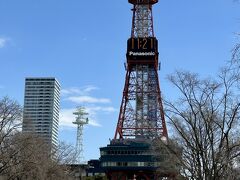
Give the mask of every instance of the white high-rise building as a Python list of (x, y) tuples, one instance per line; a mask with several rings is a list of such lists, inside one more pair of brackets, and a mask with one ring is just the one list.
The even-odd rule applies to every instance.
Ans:
[(56, 78), (44, 78), (25, 78), (25, 91), (24, 102), (23, 123), (23, 127), (22, 129), (24, 133), (31, 133), (35, 134), (43, 139), (47, 143), (48, 143), (51, 150), (56, 149), (58, 144), (58, 132), (59, 120), (60, 98), (60, 85)]

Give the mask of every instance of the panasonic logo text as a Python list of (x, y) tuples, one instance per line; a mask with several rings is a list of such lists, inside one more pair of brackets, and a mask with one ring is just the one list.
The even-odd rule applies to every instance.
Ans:
[(155, 52), (134, 52), (130, 51), (129, 54), (129, 56), (154, 56), (155, 54)]

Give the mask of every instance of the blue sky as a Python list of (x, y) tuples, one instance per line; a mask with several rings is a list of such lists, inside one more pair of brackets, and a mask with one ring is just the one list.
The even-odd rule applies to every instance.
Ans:
[[(125, 75), (124, 66), (127, 40), (130, 36), (131, 26), (131, 5), (125, 0), (94, 0), (90, 1), (74, 0), (0, 0), (0, 96), (9, 96), (23, 104), (24, 86), (24, 77), (56, 77), (62, 85), (60, 129), (59, 139), (75, 145), (76, 129), (71, 123), (74, 119), (72, 112), (77, 105), (85, 105), (90, 114), (90, 123), (84, 130), (85, 159), (99, 158), (99, 147), (108, 145), (109, 138), (113, 138), (119, 110)], [(199, 1), (187, 0), (160, 0), (153, 10), (155, 34), (159, 41), (159, 48), (161, 64), (160, 78), (161, 89), (165, 97), (177, 96), (172, 88), (166, 80), (166, 75), (177, 69), (183, 69), (192, 71), (204, 76), (214, 76), (220, 66), (231, 58), (231, 50), (238, 39), (236, 33), (240, 31), (240, 4), (232, 0), (203, 0)]]

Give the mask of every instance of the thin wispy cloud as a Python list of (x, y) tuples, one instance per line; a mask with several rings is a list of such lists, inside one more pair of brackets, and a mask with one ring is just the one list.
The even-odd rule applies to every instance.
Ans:
[(95, 86), (89, 85), (90, 86), (85, 86), (80, 88), (76, 87), (74, 87), (63, 89), (61, 90), (61, 94), (64, 96), (79, 95), (88, 95), (91, 91), (99, 89), (99, 88)]
[(7, 43), (9, 40), (9, 38), (0, 37), (0, 48), (1, 48), (5, 47)]
[(97, 98), (89, 96), (74, 96), (66, 98), (66, 100), (79, 104), (86, 103), (111, 103), (111, 100), (106, 98)]
[(68, 89), (62, 89), (61, 92), (62, 95), (66, 95), (77, 94), (81, 94), (82, 92), (77, 88), (70, 88)]
[(117, 109), (113, 107), (107, 107), (96, 106), (92, 107), (88, 107), (88, 109), (91, 111), (98, 111), (106, 113), (110, 113), (118, 111), (117, 110)]
[(100, 89), (98, 87), (92, 86), (87, 86), (83, 89), (84, 90), (82, 91), (87, 93), (92, 91), (95, 90)]
[[(82, 104), (85, 108), (87, 113), (89, 113), (88, 118), (89, 116), (89, 124), (90, 126), (101, 127), (101, 124), (100, 124), (97, 119), (102, 116), (100, 115), (113, 113), (117, 111), (114, 107), (108, 105), (111, 103), (111, 99), (105, 98), (100, 97), (100, 98), (92, 96), (92, 91), (99, 89), (98, 87), (94, 86), (86, 86), (78, 88), (76, 87), (66, 88), (61, 91), (61, 93), (64, 97), (63, 100), (72, 103), (82, 106)], [(73, 108), (67, 108), (69, 109), (64, 109), (60, 110), (60, 118), (59, 123), (61, 128), (71, 128), (76, 126), (72, 123), (76, 118), (73, 114), (73, 112), (77, 110)]]
[(111, 102), (110, 99), (104, 98), (98, 98), (91, 96), (90, 95), (91, 92), (100, 88), (97, 87), (92, 85), (87, 85), (89, 86), (86, 86), (78, 88), (76, 87), (66, 88), (61, 91), (62, 96), (66, 97), (63, 99), (74, 103), (80, 104), (85, 103), (92, 103), (90, 104), (99, 103), (109, 103)]

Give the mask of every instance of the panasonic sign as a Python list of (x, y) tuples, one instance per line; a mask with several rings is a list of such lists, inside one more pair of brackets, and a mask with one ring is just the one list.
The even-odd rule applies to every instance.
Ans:
[(129, 56), (155, 56), (155, 52), (136, 52), (130, 51), (129, 54)]

